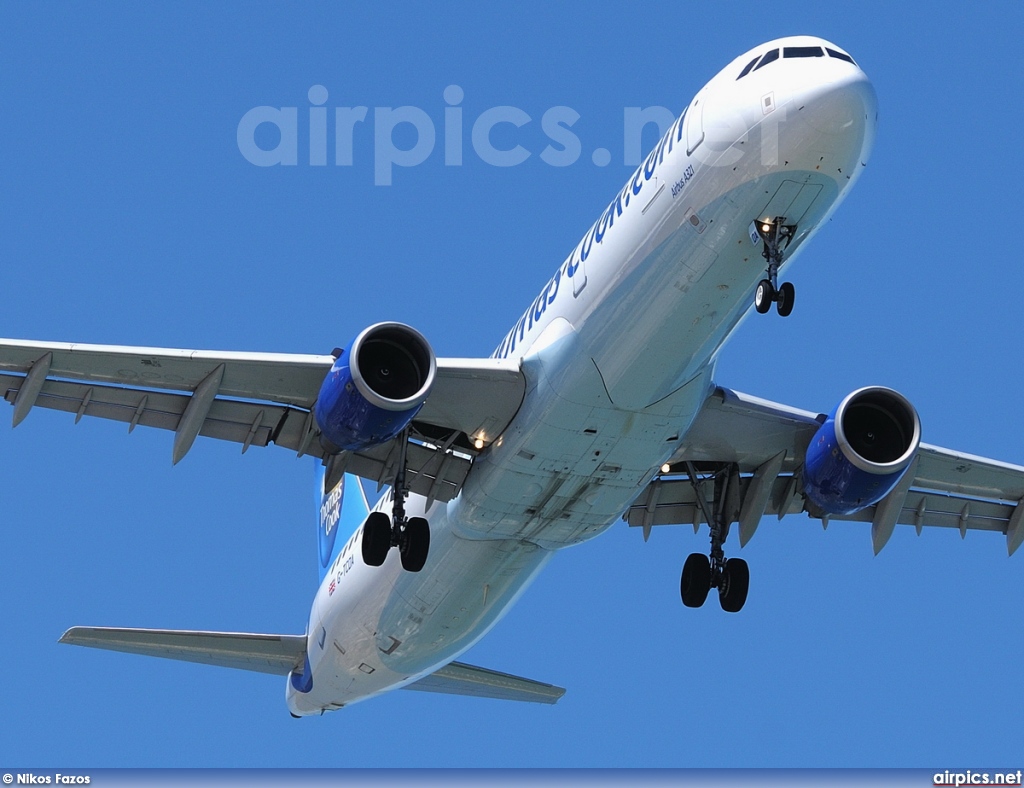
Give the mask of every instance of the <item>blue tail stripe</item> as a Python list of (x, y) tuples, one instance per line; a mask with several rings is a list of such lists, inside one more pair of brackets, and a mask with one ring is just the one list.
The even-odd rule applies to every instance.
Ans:
[[(318, 564), (320, 581), (324, 579), (330, 566), (344, 546), (346, 539), (365, 522), (370, 510), (365, 494), (357, 477), (349, 474), (344, 474), (338, 484), (331, 490), (326, 490), (326, 467), (317, 462), (316, 500), (318, 511)], [(345, 535), (339, 540), (339, 532)]]

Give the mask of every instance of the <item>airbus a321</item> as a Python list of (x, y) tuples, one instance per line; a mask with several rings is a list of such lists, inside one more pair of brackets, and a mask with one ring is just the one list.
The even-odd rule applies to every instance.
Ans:
[[(320, 714), (398, 688), (553, 703), (565, 692), (560, 687), (454, 661), (489, 631), (559, 550), (598, 536), (621, 518), (644, 533), (661, 524), (707, 526), (710, 550), (686, 558), (679, 587), (684, 606), (699, 607), (714, 589), (725, 612), (740, 612), (748, 595), (749, 566), (726, 552), (730, 530), (744, 546), (765, 516), (806, 512), (815, 518), (867, 521), (876, 553), (900, 524), (1003, 532), (1011, 555), (1024, 539), (1024, 469), (923, 444), (916, 408), (898, 392), (876, 385), (853, 391), (825, 415), (787, 407), (720, 387), (714, 376), (717, 355), (749, 311), (787, 316), (794, 307), (795, 288), (779, 278), (844, 199), (866, 166), (877, 126), (873, 85), (849, 53), (824, 39), (794, 36), (765, 43), (736, 58), (700, 90), (486, 359), (437, 358), (424, 335), (397, 321), (372, 324), (330, 355), (219, 352), (0, 340), (0, 384), (17, 426), (35, 406), (173, 432), (172, 460), (181, 461), (199, 436), (311, 455), (317, 463), (319, 585), (303, 635), (72, 627), (61, 642), (286, 675), (286, 703), (293, 716)], [(388, 488), (370, 507), (359, 478)]]

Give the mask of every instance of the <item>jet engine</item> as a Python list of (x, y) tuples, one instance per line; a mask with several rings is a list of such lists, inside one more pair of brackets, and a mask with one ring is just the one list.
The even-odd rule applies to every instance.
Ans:
[(386, 322), (367, 327), (346, 347), (342, 349), (321, 387), (314, 411), (316, 421), (325, 439), (341, 450), (357, 450), (385, 442), (395, 437), (412, 421), (429, 395), (436, 373), (436, 358), (428, 342), (418, 331), (402, 323)]
[(840, 402), (818, 429), (807, 448), (803, 476), (803, 488), (808, 500), (826, 514), (851, 514), (877, 503), (895, 487), (910, 465), (920, 443), (920, 421), (915, 408), (905, 397), (893, 390), (882, 387), (866, 387), (853, 392)]

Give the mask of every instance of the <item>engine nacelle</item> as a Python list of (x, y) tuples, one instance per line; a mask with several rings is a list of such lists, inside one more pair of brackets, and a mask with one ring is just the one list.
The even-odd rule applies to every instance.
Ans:
[(920, 444), (920, 421), (914, 406), (898, 392), (882, 387), (867, 387), (855, 391), (842, 400), (816, 432), (807, 449), (803, 474), (803, 487), (808, 500), (826, 514), (852, 514), (876, 503), (892, 490), (907, 470)]
[(404, 324), (389, 322), (371, 326), (363, 331), (342, 351), (324, 380), (314, 410), (316, 421), (324, 438), (340, 450), (357, 450), (385, 442), (395, 437), (411, 422), (429, 395), (436, 373), (436, 359), (428, 342), (419, 332)]

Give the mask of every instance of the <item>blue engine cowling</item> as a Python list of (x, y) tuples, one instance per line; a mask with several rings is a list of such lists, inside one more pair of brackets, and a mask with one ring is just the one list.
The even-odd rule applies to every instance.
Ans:
[(852, 514), (876, 503), (892, 490), (907, 470), (920, 444), (920, 422), (916, 410), (907, 399), (895, 391), (882, 387), (867, 387), (852, 392), (835, 408), (816, 432), (806, 451), (803, 475), (803, 489), (808, 500), (824, 514)]
[(436, 359), (428, 342), (419, 332), (401, 323), (390, 322), (373, 325), (361, 332), (340, 354), (323, 382), (314, 410), (316, 421), (324, 438), (336, 449), (357, 450), (385, 442), (395, 437), (411, 422), (429, 395), (436, 373)]

